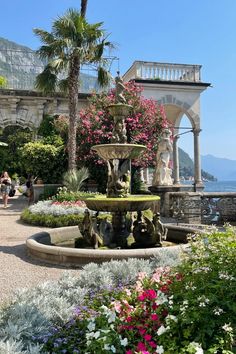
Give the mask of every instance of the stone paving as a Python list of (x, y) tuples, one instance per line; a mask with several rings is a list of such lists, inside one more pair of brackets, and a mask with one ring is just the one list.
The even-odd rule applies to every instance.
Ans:
[[(31, 226), (23, 224), (20, 220), (20, 215), (23, 209), (27, 207), (28, 203), (27, 198), (17, 193), (15, 197), (9, 199), (8, 208), (4, 210), (2, 200), (0, 200), (0, 302), (8, 301), (13, 294), (15, 289), (32, 287), (44, 281), (59, 279), (60, 277), (67, 268), (63, 266), (53, 265), (47, 264), (41, 261), (36, 260), (27, 255), (27, 251), (25, 243), (26, 239), (33, 234), (43, 230), (36, 226)], [(69, 271), (78, 275), (79, 269), (70, 269)]]

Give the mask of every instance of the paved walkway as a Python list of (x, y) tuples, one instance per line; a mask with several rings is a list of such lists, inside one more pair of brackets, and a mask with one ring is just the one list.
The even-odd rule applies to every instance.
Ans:
[[(58, 279), (67, 268), (56, 265), (50, 265), (33, 259), (27, 255), (27, 251), (25, 243), (26, 239), (33, 234), (42, 230), (43, 229), (35, 226), (24, 225), (20, 220), (20, 215), (22, 211), (28, 204), (27, 198), (18, 194), (14, 197), (9, 199), (9, 208), (5, 209), (4, 210), (2, 200), (0, 200), (0, 302), (5, 302), (11, 297), (15, 289), (35, 286), (35, 285), (48, 280)], [(78, 273), (78, 269), (71, 269), (69, 272)]]

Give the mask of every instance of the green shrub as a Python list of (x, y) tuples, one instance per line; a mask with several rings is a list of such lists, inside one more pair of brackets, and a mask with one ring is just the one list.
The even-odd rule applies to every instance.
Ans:
[(21, 220), (26, 223), (29, 224), (33, 225), (49, 227), (53, 228), (69, 226), (75, 226), (82, 221), (83, 217), (83, 214), (77, 215), (73, 214), (56, 216), (52, 215), (35, 214), (31, 213), (28, 209), (26, 209), (22, 212), (21, 216)]
[(62, 174), (66, 169), (66, 160), (64, 150), (64, 145), (56, 146), (49, 144), (45, 144), (42, 142), (38, 141), (36, 142), (30, 142), (24, 145), (24, 147), (20, 149), (20, 153), (23, 166), (27, 172), (42, 179), (44, 183), (58, 183), (61, 179)]
[(191, 252), (185, 260), (178, 266), (176, 270), (181, 277), (171, 284), (170, 291), (173, 295), (171, 300), (172, 304), (168, 309), (169, 316), (173, 316), (177, 320), (173, 321), (166, 321), (165, 325), (166, 331), (160, 336), (159, 341), (165, 349), (165, 352), (170, 354), (183, 353), (229, 354), (232, 353), (232, 345), (236, 337), (236, 270), (235, 265), (236, 243), (236, 228), (227, 227), (226, 232), (220, 232), (216, 230), (211, 233), (203, 235), (199, 235), (190, 240)]

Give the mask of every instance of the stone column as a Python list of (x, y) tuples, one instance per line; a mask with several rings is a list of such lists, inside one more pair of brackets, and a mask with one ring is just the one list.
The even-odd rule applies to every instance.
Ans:
[(179, 137), (177, 134), (175, 137), (174, 135), (173, 146), (173, 171), (174, 181), (174, 185), (176, 185), (180, 184), (179, 171), (179, 162), (178, 145), (178, 141)]
[(194, 170), (195, 174), (194, 179), (195, 185), (197, 185), (202, 184), (201, 171), (200, 152), (200, 147), (199, 136), (201, 129), (195, 129), (193, 130), (194, 138)]

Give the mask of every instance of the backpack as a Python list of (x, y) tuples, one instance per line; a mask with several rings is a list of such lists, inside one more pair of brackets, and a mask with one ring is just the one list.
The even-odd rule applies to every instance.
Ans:
[(16, 192), (16, 191), (12, 186), (9, 192), (9, 197), (14, 197), (14, 196)]

